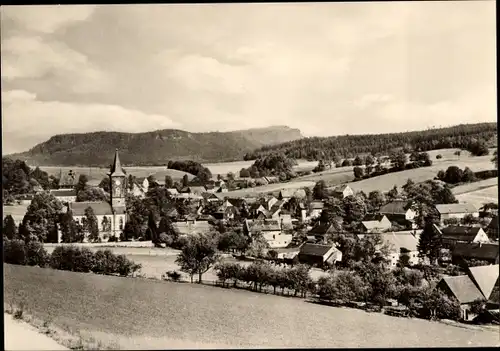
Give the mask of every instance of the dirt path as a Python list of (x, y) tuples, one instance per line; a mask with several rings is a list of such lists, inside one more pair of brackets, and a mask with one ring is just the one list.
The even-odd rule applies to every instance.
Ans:
[(36, 330), (36, 329), (25, 322), (13, 319), (12, 315), (4, 313), (4, 330), (5, 342), (4, 346), (5, 350), (70, 350), (62, 346), (52, 339)]

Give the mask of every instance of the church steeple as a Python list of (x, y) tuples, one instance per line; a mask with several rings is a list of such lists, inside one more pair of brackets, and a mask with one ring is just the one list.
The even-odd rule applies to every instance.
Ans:
[(114, 161), (111, 167), (110, 172), (110, 176), (126, 176), (122, 168), (121, 163), (119, 158), (118, 149), (116, 149), (115, 154)]

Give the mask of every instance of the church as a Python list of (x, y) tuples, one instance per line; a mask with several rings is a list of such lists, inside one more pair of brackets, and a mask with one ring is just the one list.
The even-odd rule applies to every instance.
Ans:
[(90, 202), (72, 202), (67, 205), (72, 214), (74, 219), (77, 223), (82, 224), (85, 217), (85, 210), (90, 207), (97, 218), (98, 225), (101, 241), (107, 241), (111, 237), (119, 238), (124, 228), (126, 220), (126, 204), (125, 199), (127, 191), (126, 180), (126, 174), (122, 168), (118, 153), (118, 149), (116, 149), (113, 163), (108, 174), (110, 185), (110, 201)]

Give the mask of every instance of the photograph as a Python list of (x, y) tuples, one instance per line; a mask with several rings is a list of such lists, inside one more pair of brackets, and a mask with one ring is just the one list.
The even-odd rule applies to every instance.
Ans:
[(499, 264), (496, 0), (438, 1), (267, 2), (64, 5), (6, 5), (0, 6), (4, 337), (4, 350), (128, 350), (500, 347), (500, 268)]

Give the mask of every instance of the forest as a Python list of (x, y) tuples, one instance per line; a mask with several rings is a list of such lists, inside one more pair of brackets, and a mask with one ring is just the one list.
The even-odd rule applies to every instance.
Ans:
[(463, 124), (450, 127), (408, 132), (372, 135), (350, 135), (327, 137), (311, 137), (269, 146), (264, 146), (244, 156), (244, 160), (253, 160), (273, 153), (280, 152), (291, 158), (313, 160), (333, 160), (337, 158), (352, 158), (357, 155), (370, 153), (374, 155), (388, 154), (395, 149), (401, 148), (406, 152), (416, 151), (420, 152), (446, 148), (458, 148), (470, 151), (473, 155), (480, 156), (488, 153), (487, 146), (496, 146), (497, 123), (480, 123), (476, 124)]

